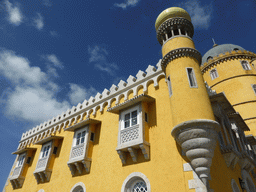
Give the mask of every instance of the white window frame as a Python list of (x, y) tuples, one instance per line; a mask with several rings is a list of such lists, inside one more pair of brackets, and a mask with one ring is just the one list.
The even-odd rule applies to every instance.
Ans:
[[(122, 111), (120, 115), (121, 117), (121, 122), (120, 120), (121, 126), (121, 130), (127, 129), (137, 125), (141, 123), (141, 109), (140, 111), (139, 106), (134, 106), (136, 107), (133, 107), (124, 111)], [(136, 115), (137, 121), (137, 123), (133, 125), (132, 124), (132, 112), (135, 112), (133, 111), (137, 111), (137, 117)], [(130, 125), (129, 127), (125, 127), (125, 115), (128, 115), (126, 114), (130, 114), (130, 120), (129, 118)]]
[[(48, 142), (46, 143), (42, 146), (42, 148), (40, 154), (40, 158), (39, 159), (45, 158), (50, 156), (51, 149), (52, 145), (52, 142)], [(45, 153), (46, 152), (47, 152), (46, 156)], [(46, 148), (46, 151), (45, 150)]]
[(80, 190), (82, 187), (83, 191), (84, 192), (86, 192), (86, 188), (84, 184), (85, 183), (79, 182), (80, 183), (76, 183), (72, 188), (70, 191), (71, 192), (80, 192), (76, 190)]
[(127, 177), (123, 183), (121, 190), (121, 192), (131, 192), (134, 186), (137, 182), (142, 181), (146, 184), (147, 190), (147, 192), (151, 192), (151, 186), (149, 180), (143, 173), (139, 172), (134, 172), (132, 173)]
[[(89, 126), (86, 126), (82, 128), (75, 131), (73, 139), (73, 145), (72, 145), (73, 147), (81, 145), (85, 143), (86, 145), (87, 143), (89, 131)], [(80, 137), (80, 142), (78, 145), (77, 142), (77, 136), (80, 132), (81, 136), (83, 132), (85, 132), (84, 139), (83, 143), (81, 143), (81, 141), (82, 137)]]
[[(19, 155), (17, 162), (16, 167), (22, 167), (24, 164), (24, 162), (26, 158), (26, 153), (23, 153)], [(22, 161), (21, 163), (21, 159), (22, 157)]]
[[(194, 71), (195, 70), (191, 67), (187, 67), (186, 70), (188, 80), (190, 88), (198, 88), (198, 86), (196, 78)], [(189, 71), (190, 69), (191, 71), (192, 72)]]
[(243, 69), (246, 70), (251, 70), (251, 68), (249, 62), (246, 60), (241, 60), (240, 62), (241, 64)]
[(216, 68), (212, 69), (210, 72), (211, 80), (213, 80), (217, 78), (218, 77), (219, 77), (218, 73)]

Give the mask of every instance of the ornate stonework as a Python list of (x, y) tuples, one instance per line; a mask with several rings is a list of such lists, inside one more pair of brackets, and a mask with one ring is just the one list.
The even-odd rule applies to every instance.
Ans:
[(201, 63), (201, 56), (200, 52), (195, 49), (186, 47), (182, 48), (180, 48), (172, 50), (163, 57), (161, 64), (163, 71), (165, 71), (165, 69), (168, 63), (173, 60), (180, 57), (184, 57), (188, 56), (189, 57), (193, 57), (198, 60), (199, 63)]

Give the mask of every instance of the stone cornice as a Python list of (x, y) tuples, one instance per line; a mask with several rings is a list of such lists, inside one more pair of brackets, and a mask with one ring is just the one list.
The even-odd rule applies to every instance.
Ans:
[(165, 33), (170, 31), (172, 29), (176, 29), (177, 24), (178, 25), (181, 25), (188, 30), (191, 35), (189, 36), (193, 37), (194, 32), (194, 28), (191, 22), (188, 20), (184, 18), (170, 18), (161, 24), (157, 31), (157, 39), (162, 46), (162, 37)]
[(130, 75), (126, 82), (122, 80), (116, 85), (111, 86), (110, 90), (105, 89), (101, 94), (97, 93), (95, 97), (90, 97), (89, 101), (85, 100), (84, 102), (72, 107), (72, 109), (69, 109), (56, 117), (54, 117), (48, 121), (41, 124), (33, 128), (22, 134), (21, 140), (18, 149), (26, 148), (26, 146), (41, 140), (50, 135), (55, 135), (59, 131), (64, 128), (74, 125), (83, 120), (90, 117), (91, 115), (95, 116), (98, 109), (101, 113), (104, 109), (104, 107), (110, 108), (112, 102), (115, 101), (115, 104), (118, 105), (124, 96), (124, 101), (128, 100), (129, 93), (133, 93), (134, 97), (138, 95), (139, 88), (143, 88), (143, 92), (147, 92), (148, 86), (152, 81), (154, 83), (154, 87), (158, 87), (159, 78), (164, 76), (161, 66), (161, 59), (157, 64), (157, 69), (153, 66), (149, 65), (145, 72), (141, 71), (141, 70), (137, 73), (136, 78)]
[(200, 52), (195, 49), (186, 47), (182, 48), (175, 49), (166, 54), (163, 58), (161, 64), (163, 71), (165, 71), (165, 69), (168, 63), (173, 60), (180, 57), (193, 57), (198, 60), (199, 63), (201, 63), (201, 57), (202, 59)]
[(222, 62), (230, 60), (239, 59), (248, 59), (250, 60), (256, 58), (256, 54), (252, 52), (247, 51), (243, 51), (239, 50), (240, 51), (225, 52), (227, 53), (221, 54), (217, 56), (212, 59), (209, 59), (209, 61), (205, 63), (201, 66), (201, 71), (203, 75), (208, 69), (209, 69), (216, 65), (221, 63)]

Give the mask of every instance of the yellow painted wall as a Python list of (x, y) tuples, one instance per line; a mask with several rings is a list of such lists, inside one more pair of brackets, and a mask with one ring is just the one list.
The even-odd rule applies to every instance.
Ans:
[(184, 36), (180, 36), (178, 37), (174, 37), (170, 39), (166, 42), (164, 44), (162, 47), (162, 54), (163, 56), (167, 54), (170, 51), (174, 49), (180, 48), (183, 47), (195, 48), (193, 40), (191, 38)]
[[(92, 160), (90, 173), (79, 176), (72, 177), (71, 173), (67, 165), (72, 144), (73, 136), (74, 132), (62, 131), (56, 135), (65, 137), (60, 144), (60, 148), (54, 160), (50, 182), (46, 182), (41, 184), (37, 184), (33, 173), (35, 169), (41, 148), (38, 144), (31, 147), (37, 147), (37, 151), (34, 159), (26, 174), (26, 178), (22, 188), (14, 190), (18, 192), (23, 191), (30, 191), (35, 192), (41, 189), (47, 192), (69, 191), (76, 183), (81, 182), (85, 184), (87, 192), (91, 192), (120, 191), (123, 183), (127, 176), (134, 172), (140, 172), (147, 176), (150, 182), (152, 191), (159, 191), (160, 186), (162, 191), (175, 191), (179, 192), (188, 191), (195, 191), (188, 189), (188, 180), (193, 178), (192, 172), (183, 172), (183, 164), (186, 163), (180, 155), (175, 141), (171, 135), (172, 122), (170, 118), (171, 114), (171, 109), (168, 105), (169, 99), (169, 95), (165, 80), (163, 77), (159, 82), (159, 88), (155, 88), (152, 82), (148, 88), (148, 94), (156, 99), (154, 104), (153, 102), (143, 106), (148, 113), (149, 121), (145, 127), (146, 131), (148, 128), (148, 135), (144, 135), (150, 144), (150, 160), (145, 160), (140, 151), (138, 154), (138, 163), (132, 162), (131, 158), (127, 158), (127, 165), (122, 165), (121, 161), (116, 151), (117, 143), (118, 131), (119, 115), (107, 112), (105, 107), (102, 113), (98, 111), (95, 118), (102, 122), (95, 129), (95, 141), (90, 152)], [(6, 187), (6, 191), (13, 191), (10, 184)]]

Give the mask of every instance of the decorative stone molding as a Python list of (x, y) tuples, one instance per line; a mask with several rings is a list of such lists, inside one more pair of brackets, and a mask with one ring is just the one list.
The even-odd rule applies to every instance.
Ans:
[(184, 57), (188, 56), (189, 57), (193, 57), (198, 60), (199, 63), (201, 63), (201, 57), (202, 59), (200, 52), (195, 49), (187, 47), (182, 47), (184, 48), (180, 48), (172, 50), (163, 57), (161, 64), (163, 71), (165, 71), (165, 69), (168, 63), (173, 60), (180, 57)]
[(188, 183), (189, 189), (195, 189), (196, 192), (214, 192), (214, 190), (213, 189), (207, 190), (206, 186), (205, 185), (201, 180), (193, 169), (190, 163), (185, 163), (184, 165), (183, 163), (183, 168), (184, 172), (192, 171), (193, 175), (193, 178), (195, 179), (189, 180), (188, 179)]
[(238, 185), (234, 179), (232, 179), (231, 182), (231, 184), (233, 192), (240, 192), (240, 190), (238, 186)]
[(172, 130), (172, 135), (185, 153), (187, 158), (189, 159), (192, 167), (195, 171), (200, 179), (201, 179), (208, 190), (210, 190), (208, 181), (210, 178), (210, 168), (212, 163), (212, 159), (214, 155), (214, 150), (216, 146), (217, 132), (220, 127), (218, 123), (212, 120), (198, 119), (200, 120), (193, 120), (185, 122), (175, 126)]
[(86, 192), (86, 189), (84, 183), (80, 182), (79, 182), (75, 184), (70, 191), (71, 192), (77, 192), (77, 189), (81, 189), (82, 187), (83, 191), (84, 192)]
[(138, 172), (134, 172), (132, 173), (127, 177), (123, 183), (121, 190), (121, 192), (129, 192), (132, 184), (133, 183), (137, 180), (141, 179), (142, 180), (146, 183), (147, 188), (147, 192), (151, 192), (151, 188), (149, 180), (143, 173)]
[(157, 31), (157, 39), (158, 41), (162, 46), (163, 42), (162, 37), (168, 32), (172, 29), (178, 28), (176, 27), (181, 25), (185, 28), (186, 28), (189, 33), (189, 35), (192, 39), (194, 32), (194, 28), (191, 22), (188, 20), (184, 18), (180, 18), (179, 17), (175, 18), (171, 18), (167, 20), (161, 24)]
[(126, 82), (121, 80), (117, 86), (113, 85), (109, 90), (105, 89), (101, 94), (97, 93), (95, 97), (91, 97), (88, 101), (86, 99), (81, 105), (81, 103), (62, 113), (62, 114), (52, 118), (52, 119), (37, 126), (33, 128), (22, 134), (21, 140), (18, 149), (26, 148), (26, 146), (36, 142), (50, 135), (53, 135), (60, 131), (64, 128), (69, 127), (71, 123), (75, 124), (85, 117), (88, 118), (92, 115), (96, 115), (98, 109), (101, 113), (104, 109), (104, 107), (110, 108), (112, 101), (117, 101), (114, 103), (119, 104), (120, 100), (123, 96), (125, 101), (128, 99), (128, 95), (132, 92), (134, 96), (137, 96), (140, 88), (143, 88), (143, 92), (146, 92), (150, 83), (153, 82), (155, 87), (157, 87), (159, 79), (165, 76), (162, 70), (161, 65), (161, 59), (157, 64), (157, 69), (153, 66), (149, 65), (145, 72), (141, 71), (141, 70), (137, 73), (136, 78), (130, 75)]
[(237, 51), (227, 52), (223, 54), (221, 54), (217, 56), (213, 57), (213, 59), (209, 59), (208, 62), (201, 64), (201, 71), (203, 75), (206, 71), (207, 71), (213, 67), (218, 65), (219, 64), (229, 60), (240, 59), (246, 59), (250, 60), (256, 58), (256, 54), (252, 52), (244, 50), (244, 51), (239, 50)]
[(245, 170), (241, 168), (242, 169), (241, 172), (242, 178), (245, 184), (246, 191), (256, 191), (256, 189), (253, 181), (249, 173)]

